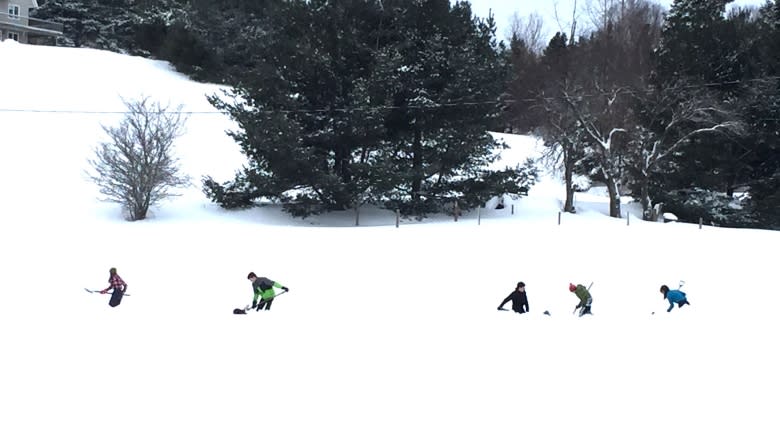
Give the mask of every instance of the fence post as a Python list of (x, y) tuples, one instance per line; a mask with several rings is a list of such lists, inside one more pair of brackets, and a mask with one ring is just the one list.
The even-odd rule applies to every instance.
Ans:
[(396, 215), (396, 228), (398, 228), (400, 223), (400, 212), (398, 208), (397, 207), (395, 211)]
[(454, 203), (453, 212), (454, 217), (454, 221), (457, 222), (458, 220), (459, 212), (458, 201), (456, 200), (452, 203)]
[(630, 225), (630, 213), (627, 212), (626, 217), (627, 223), (626, 221), (627, 226)]
[(359, 211), (359, 207), (356, 203), (355, 208), (355, 226), (359, 226), (359, 217), (360, 215)]
[(478, 225), (482, 224), (481, 223), (481, 205), (478, 205), (477, 210), (478, 208)]
[(512, 204), (511, 207), (511, 215), (514, 215), (514, 204)]
[(699, 229), (702, 229), (703, 222), (703, 218), (701, 216), (699, 219)]
[(558, 215), (558, 225), (562, 224), (561, 223), (561, 213), (559, 210)]

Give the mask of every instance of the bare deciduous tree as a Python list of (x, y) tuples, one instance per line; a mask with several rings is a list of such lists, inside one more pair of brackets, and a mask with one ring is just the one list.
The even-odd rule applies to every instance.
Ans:
[(189, 177), (179, 175), (178, 161), (173, 155), (173, 143), (182, 134), (186, 119), (181, 112), (181, 105), (172, 111), (167, 107), (145, 97), (137, 100), (122, 100), (127, 109), (124, 119), (115, 127), (101, 126), (110, 139), (100, 143), (95, 149), (95, 157), (89, 160), (92, 170), (87, 176), (99, 186), (101, 194), (106, 196), (105, 200), (120, 203), (126, 211), (127, 218), (132, 221), (145, 219), (149, 208), (164, 199), (175, 195), (170, 189), (188, 186)]
[[(575, 44), (576, 40), (578, 20), (580, 12), (578, 9), (578, 4), (577, 0), (574, 0), (572, 7), (572, 16), (571, 20), (568, 24), (570, 29), (569, 30), (569, 39), (568, 44)], [(566, 23), (563, 22), (559, 15), (558, 10), (558, 3), (557, 1), (553, 3), (554, 18), (556, 22), (561, 33), (566, 33)]]
[(746, 136), (746, 125), (734, 108), (727, 103), (718, 101), (713, 94), (702, 90), (692, 90), (683, 86), (648, 90), (646, 96), (639, 96), (644, 106), (643, 114), (648, 118), (643, 124), (652, 128), (644, 128), (640, 126), (634, 136), (635, 146), (629, 159), (630, 167), (636, 176), (635, 190), (643, 208), (643, 219), (656, 221), (661, 209), (654, 208), (649, 189), (652, 172), (657, 170), (660, 165), (695, 139), (713, 135), (736, 139)]
[(571, 81), (560, 88), (560, 98), (567, 108), (559, 107), (559, 111), (567, 111), (578, 123), (567, 126), (568, 138), (578, 140), (580, 145), (574, 144), (574, 150), (580, 149), (585, 159), (592, 160), (593, 169), (605, 183), (610, 196), (610, 217), (621, 217), (620, 190), (623, 168), (623, 156), (635, 124), (635, 119), (631, 106), (630, 90), (635, 87), (641, 87), (643, 79), (649, 76), (650, 65), (647, 61), (660, 31), (656, 10), (647, 0), (599, 0), (600, 9), (596, 9), (598, 20), (594, 19), (595, 31), (587, 38), (580, 38), (577, 44), (568, 46), (571, 59)]
[(630, 111), (626, 111), (627, 106), (622, 97), (623, 92), (621, 88), (614, 87), (609, 90), (601, 89), (597, 83), (593, 85), (596, 93), (585, 98), (581, 98), (565, 93), (564, 100), (569, 106), (571, 112), (579, 122), (579, 126), (588, 140), (585, 154), (595, 159), (596, 169), (603, 178), (610, 197), (609, 210), (610, 217), (621, 218), (619, 179), (619, 157), (613, 145), (618, 135), (624, 135), (629, 131), (625, 128), (629, 123), (631, 116)]
[(544, 21), (541, 15), (537, 13), (533, 13), (524, 18), (516, 12), (511, 18), (509, 34), (507, 37), (510, 41), (513, 37), (524, 42), (529, 51), (536, 55), (541, 55), (544, 49), (546, 44), (543, 33), (544, 27)]

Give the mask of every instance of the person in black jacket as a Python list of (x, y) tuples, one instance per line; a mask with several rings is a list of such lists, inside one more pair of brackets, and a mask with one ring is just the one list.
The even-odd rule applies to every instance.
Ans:
[(524, 282), (518, 282), (518, 283), (514, 291), (511, 292), (509, 296), (505, 298), (499, 306), (497, 310), (504, 310), (503, 306), (508, 302), (512, 300), (512, 310), (518, 313), (524, 313), (529, 311), (529, 306)]

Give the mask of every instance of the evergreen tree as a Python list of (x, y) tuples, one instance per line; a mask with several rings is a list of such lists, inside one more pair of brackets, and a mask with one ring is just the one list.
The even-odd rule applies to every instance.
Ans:
[(514, 178), (515, 170), (492, 172), (484, 171), (501, 147), (486, 130), (499, 121), (498, 101), (504, 82), (501, 52), (494, 39), (495, 27), (491, 19), (483, 22), (473, 20), (469, 3), (461, 2), (451, 6), (447, 0), (432, 0), (423, 2), (401, 1), (385, 3), (385, 9), (390, 15), (386, 20), (386, 25), (397, 31), (383, 51), (377, 70), (385, 75), (377, 81), (387, 83), (388, 99), (392, 104), (387, 123), (390, 156), (386, 161), (390, 166), (384, 175), (393, 175), (398, 181), (387, 200), (389, 206), (399, 208), (403, 213), (420, 215), (445, 210), (456, 200), (460, 208), (470, 209), (503, 191), (517, 193), (526, 182)]
[[(776, 152), (773, 148), (776, 127), (772, 123), (776, 93), (775, 80), (769, 76), (774, 52), (770, 47), (776, 43), (777, 35), (771, 32), (771, 5), (764, 6), (758, 17), (754, 11), (734, 9), (726, 16), (724, 12), (727, 2), (680, 1), (675, 3), (664, 31), (658, 59), (657, 85), (667, 88), (674, 81), (684, 81), (695, 90), (694, 94), (714, 94), (714, 99), (736, 113), (736, 117), (747, 124), (747, 136), (724, 136), (692, 139), (674, 156), (674, 165), (659, 177), (659, 187), (667, 190), (657, 195), (661, 198), (675, 198), (674, 191), (681, 189), (694, 189), (722, 193), (727, 197), (732, 197), (736, 190), (749, 186), (756, 189), (754, 202), (756, 207), (764, 205), (759, 200), (765, 196), (772, 196), (772, 162)], [(747, 218), (748, 209), (723, 213), (728, 209), (720, 209), (720, 213), (716, 223), (727, 225), (748, 225), (756, 219)]]
[(284, 201), (288, 210), (297, 216), (356, 206), (366, 201), (371, 187), (369, 165), (373, 159), (373, 151), (382, 133), (381, 112), (376, 111), (382, 102), (375, 102), (365, 77), (372, 61), (371, 47), (379, 12), (378, 2), (354, 0), (335, 3), (322, 0), (308, 1), (292, 1), (280, 7), (279, 14), (256, 47), (259, 56), (253, 76), (244, 78), (236, 93), (252, 107), (232, 103), (217, 97), (211, 98), (214, 105), (229, 112), (239, 124), (240, 130), (232, 133), (250, 159), (250, 166), (232, 183), (222, 185), (205, 178), (206, 194), (228, 208), (235, 204), (245, 204), (258, 197)]
[[(713, 101), (720, 104), (713, 106), (714, 110), (739, 108), (746, 80), (750, 80), (749, 51), (745, 49), (748, 39), (739, 16), (726, 16), (726, 7), (731, 0), (706, 1), (702, 0), (676, 0), (673, 4), (662, 33), (660, 48), (657, 53), (654, 83), (658, 89), (672, 89), (682, 84), (691, 89), (691, 93), (681, 93), (693, 100), (688, 104), (679, 104), (684, 108), (696, 107), (698, 98), (702, 96), (711, 96)], [(667, 193), (657, 194), (660, 199), (672, 199), (674, 190), (695, 188), (718, 191), (731, 195), (738, 180), (745, 175), (745, 161), (738, 158), (747, 155), (750, 147), (741, 136), (697, 136), (686, 141), (674, 155), (674, 166), (665, 166), (666, 172), (660, 176), (659, 187), (666, 188)], [(743, 117), (737, 112), (729, 111), (734, 122), (742, 122)]]
[(780, 0), (769, 1), (760, 9), (757, 21), (757, 37), (752, 59), (753, 63), (758, 63), (761, 74), (751, 83), (743, 103), (745, 117), (750, 127), (751, 136), (748, 140), (754, 147), (752, 153), (747, 159), (748, 172), (746, 185), (749, 189), (748, 207), (755, 224), (780, 230), (780, 77), (780, 11)]
[(203, 63), (199, 64), (196, 60), (191, 69), (198, 72), (198, 77), (211, 81), (234, 85), (253, 75), (255, 70), (263, 63), (262, 58), (263, 51), (258, 48), (263, 45), (268, 33), (274, 28), (279, 28), (278, 21), (284, 19), (281, 13), (286, 7), (287, 0), (222, 0), (217, 8), (212, 0), (187, 0), (187, 13), (185, 27), (192, 38), (198, 41), (204, 52)]
[(543, 79), (540, 84), (535, 103), (529, 105), (531, 111), (538, 111), (545, 115), (536, 127), (535, 131), (540, 134), (548, 147), (544, 157), (549, 164), (562, 167), (565, 187), (565, 199), (563, 208), (564, 212), (575, 212), (574, 199), (575, 187), (573, 177), (580, 159), (582, 159), (584, 146), (588, 143), (577, 118), (571, 111), (564, 98), (567, 94), (574, 93), (573, 83), (574, 45), (570, 45), (566, 34), (558, 32), (550, 41), (543, 54), (540, 64)]
[(725, 25), (725, 17), (726, 5), (734, 0), (674, 0), (666, 19), (657, 58), (657, 79), (659, 83), (673, 82), (682, 78), (695, 78), (703, 82), (721, 82), (729, 79), (729, 69), (724, 63), (724, 52), (729, 46), (728, 41), (724, 41), (722, 31)]
[[(35, 17), (63, 24), (63, 35), (57, 44), (75, 47), (88, 47), (138, 55), (158, 54), (148, 50), (149, 43), (162, 38), (151, 34), (162, 34), (171, 23), (184, 16), (185, 12), (180, 2), (185, 0), (49, 0), (35, 11)], [(151, 25), (155, 21), (157, 26)]]
[(499, 146), (486, 130), (498, 116), (497, 100), (503, 84), (501, 56), (495, 42), (493, 22), (474, 22), (467, 2), (450, 7), (448, 0), (354, 0), (338, 2), (314, 0), (285, 2), (256, 47), (258, 64), (252, 76), (244, 78), (234, 94), (244, 102), (240, 105), (223, 98), (211, 99), (215, 106), (229, 112), (241, 128), (232, 134), (250, 159), (250, 165), (232, 182), (221, 184), (205, 177), (204, 189), (209, 197), (227, 207), (244, 205), (259, 197), (281, 200), (294, 215), (306, 215), (322, 211), (355, 207), (366, 202), (382, 202), (407, 214), (423, 215), (445, 209), (449, 202), (459, 198), (460, 207), (471, 208), (497, 194), (523, 192), (532, 176), (512, 170), (486, 171)]
[(49, 0), (33, 13), (36, 18), (53, 21), (63, 24), (63, 37), (58, 41), (59, 45), (75, 47), (90, 46), (98, 39), (102, 25), (100, 18), (95, 16), (94, 11), (97, 2), (89, 2), (82, 0)]
[(504, 108), (506, 124), (512, 127), (511, 132), (529, 133), (541, 124), (541, 111), (528, 104), (533, 103), (543, 80), (543, 75), (540, 60), (540, 54), (534, 53), (524, 40), (513, 35), (510, 41), (507, 53), (508, 61), (507, 85), (506, 96), (510, 103)]

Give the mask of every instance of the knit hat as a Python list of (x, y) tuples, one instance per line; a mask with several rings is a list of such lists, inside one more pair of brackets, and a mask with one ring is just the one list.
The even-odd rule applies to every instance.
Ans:
[(667, 293), (669, 290), (668, 286), (664, 285), (663, 284), (660, 288), (660, 292), (665, 293)]
[(247, 279), (250, 279), (254, 277), (257, 277), (255, 273), (254, 272), (250, 272), (247, 276)]
[(525, 283), (521, 281), (517, 283), (517, 288), (525, 287)]
[(569, 286), (569, 290), (570, 292), (574, 292), (575, 291), (577, 287), (572, 283), (570, 283)]
[(117, 273), (117, 269), (115, 267), (111, 267), (109, 271), (111, 275), (112, 274), (113, 275)]

